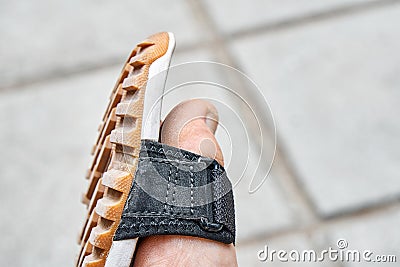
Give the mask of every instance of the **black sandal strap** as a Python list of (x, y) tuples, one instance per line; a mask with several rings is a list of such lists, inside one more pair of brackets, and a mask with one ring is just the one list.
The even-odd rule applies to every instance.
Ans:
[(154, 235), (183, 235), (200, 237), (227, 243), (235, 243), (235, 224), (234, 203), (231, 183), (227, 177), (224, 168), (215, 160), (157, 142), (149, 140), (142, 140), (138, 165), (134, 180), (117, 230), (113, 240), (121, 240)]

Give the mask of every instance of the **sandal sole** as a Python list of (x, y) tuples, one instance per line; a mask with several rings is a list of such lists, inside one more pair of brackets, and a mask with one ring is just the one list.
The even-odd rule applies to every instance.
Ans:
[[(113, 237), (118, 226), (126, 200), (128, 196), (136, 168), (140, 149), (140, 145), (142, 137), (158, 139), (158, 135), (160, 118), (158, 118), (161, 107), (160, 99), (163, 93), (166, 75), (166, 70), (158, 83), (148, 84), (148, 80), (168, 67), (175, 44), (173, 34), (163, 32), (151, 36), (137, 45), (133, 50), (125, 63), (121, 73), (111, 94), (109, 103), (98, 130), (98, 137), (92, 150), (93, 160), (86, 177), (89, 181), (88, 187), (82, 198), (82, 202), (87, 205), (87, 218), (78, 239), (80, 250), (76, 263), (76, 267), (104, 267), (113, 242)], [(149, 114), (150, 105), (147, 99), (154, 103), (157, 99), (159, 104), (155, 105), (156, 109), (152, 119)], [(141, 126), (146, 120), (146, 128), (150, 121), (149, 130)], [(154, 109), (154, 105), (150, 108)]]

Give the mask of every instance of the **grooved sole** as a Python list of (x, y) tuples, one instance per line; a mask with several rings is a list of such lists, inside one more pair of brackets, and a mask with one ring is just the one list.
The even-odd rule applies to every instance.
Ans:
[(77, 260), (76, 266), (95, 267), (103, 267), (112, 244), (112, 240), (119, 223), (121, 216), (130, 188), (137, 165), (140, 148), (142, 122), (145, 91), (148, 78), (150, 65), (157, 59), (163, 56), (167, 51), (169, 43), (169, 33), (158, 33), (141, 42), (134, 48), (124, 66), (110, 97), (110, 101), (103, 117), (103, 121), (99, 126), (99, 135), (92, 150), (93, 160), (86, 177), (89, 181), (88, 187), (81, 200), (88, 208), (87, 218), (78, 239), (81, 248)]

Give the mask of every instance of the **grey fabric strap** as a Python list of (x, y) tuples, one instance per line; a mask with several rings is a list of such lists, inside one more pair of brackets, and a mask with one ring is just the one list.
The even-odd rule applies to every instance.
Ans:
[(138, 165), (135, 176), (114, 240), (121, 240), (154, 235), (184, 235), (201, 237), (227, 243), (235, 243), (235, 224), (234, 203), (231, 183), (227, 177), (224, 168), (215, 160), (157, 142), (149, 140), (142, 140)]

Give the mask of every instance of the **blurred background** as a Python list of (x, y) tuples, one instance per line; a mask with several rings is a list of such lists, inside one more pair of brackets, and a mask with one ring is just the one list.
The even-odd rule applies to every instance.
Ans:
[(176, 34), (177, 47), (173, 64), (196, 60), (212, 60), (232, 66), (244, 72), (257, 84), (269, 103), (275, 118), (277, 133), (277, 153), (269, 178), (254, 195), (244, 190), (235, 189), (238, 230), (237, 251), (240, 266), (398, 266), (395, 264), (325, 262), (321, 263), (260, 263), (256, 253), (267, 245), (272, 249), (312, 249), (320, 251), (329, 247), (336, 248), (338, 238), (344, 238), (351, 249), (370, 250), (376, 254), (395, 255), (400, 262), (400, 44), (400, 0), (292, 0), (278, 1), (266, 0), (244, 1), (213, 0), (165, 1), (61, 1), (39, 0), (8, 1), (0, 0), (0, 146), (0, 200), (1, 214), (0, 266), (72, 266), (77, 251), (76, 238), (86, 212), (79, 199), (86, 185), (84, 176), (91, 158), (89, 152), (95, 141), (97, 128), (116, 78), (127, 55), (136, 43), (154, 32), (170, 31)]

